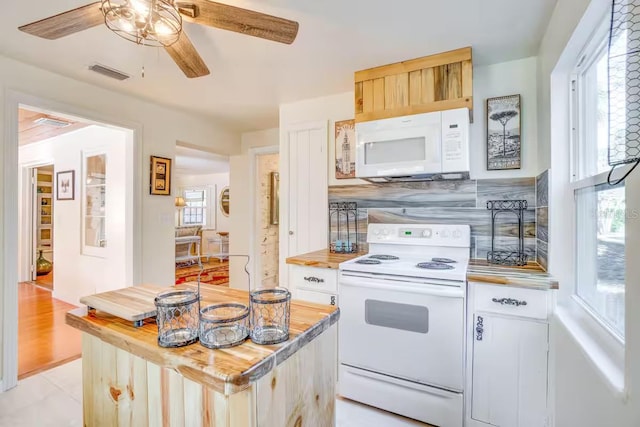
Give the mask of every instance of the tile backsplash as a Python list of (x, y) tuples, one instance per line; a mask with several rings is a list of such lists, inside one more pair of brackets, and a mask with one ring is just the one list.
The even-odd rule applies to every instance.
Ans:
[(548, 191), (549, 175), (550, 171), (547, 170), (536, 177), (536, 241), (537, 251), (536, 260), (540, 266), (547, 270), (548, 264), (548, 243), (549, 239), (548, 228)]
[[(387, 183), (329, 187), (329, 202), (349, 201), (356, 202), (358, 206), (359, 228), (359, 241), (366, 241), (366, 229), (368, 223), (414, 223), (467, 224), (471, 225), (471, 257), (484, 259), (491, 246), (491, 213), (485, 207), (488, 200), (502, 199), (527, 200), (528, 208), (525, 212), (524, 232), (525, 236), (525, 248), (530, 260), (541, 260), (537, 250), (538, 242), (547, 243), (540, 237), (544, 234), (546, 240), (546, 211), (538, 210), (537, 204), (543, 195), (536, 192), (536, 188), (542, 188), (541, 179), (542, 175), (536, 178), (493, 179), (453, 181), (435, 181), (400, 183)], [(497, 222), (496, 249), (516, 250), (518, 241), (517, 218), (513, 215), (501, 215)], [(545, 219), (545, 229), (541, 230), (537, 225), (537, 221)], [(546, 254), (546, 243), (543, 252)]]

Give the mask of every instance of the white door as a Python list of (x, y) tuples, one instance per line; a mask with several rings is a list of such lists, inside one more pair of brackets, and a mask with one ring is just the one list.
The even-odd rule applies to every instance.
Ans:
[(339, 341), (340, 363), (407, 380), (455, 391), (463, 391), (464, 306), (463, 289), (456, 287), (350, 276), (342, 273), (339, 280), (341, 317)]
[(286, 182), (288, 199), (288, 224), (286, 224), (287, 242), (287, 249), (284, 253), (284, 258), (326, 248), (328, 247), (328, 193), (327, 170), (327, 122), (319, 122), (292, 128), (287, 131), (287, 151), (288, 157), (286, 161)]
[(472, 399), (472, 418), (487, 423), (500, 427), (537, 427), (545, 425), (547, 392), (548, 324), (540, 322), (476, 313), (474, 317)]

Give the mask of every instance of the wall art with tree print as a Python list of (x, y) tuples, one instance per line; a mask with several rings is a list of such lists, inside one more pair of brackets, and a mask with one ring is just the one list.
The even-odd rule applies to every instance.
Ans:
[(487, 170), (521, 169), (521, 106), (520, 95), (513, 95), (487, 99)]

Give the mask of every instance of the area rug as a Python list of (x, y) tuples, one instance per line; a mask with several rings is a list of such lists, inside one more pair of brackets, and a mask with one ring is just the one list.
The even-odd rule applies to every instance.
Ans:
[[(209, 263), (204, 263), (204, 269), (200, 277), (201, 283), (205, 283), (214, 285), (225, 286), (229, 286), (229, 271), (228, 262), (219, 263), (217, 262), (211, 262)], [(197, 281), (199, 270), (199, 266), (192, 266), (190, 267), (176, 269), (176, 279), (175, 283), (176, 285), (188, 282)]]

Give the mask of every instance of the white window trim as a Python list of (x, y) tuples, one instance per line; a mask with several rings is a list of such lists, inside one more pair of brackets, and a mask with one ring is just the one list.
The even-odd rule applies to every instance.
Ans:
[[(575, 254), (564, 258), (569, 264), (565, 267), (571, 270), (570, 282), (565, 285), (571, 290), (560, 300), (554, 316), (576, 343), (579, 348), (616, 397), (624, 402), (628, 399), (625, 370), (627, 348), (623, 341), (602, 322), (591, 313), (591, 309), (576, 295), (576, 259)], [(569, 63), (576, 64), (589, 50), (594, 51), (602, 42), (600, 38), (606, 35), (609, 27), (610, 5), (601, 4), (590, 8), (576, 30), (561, 57), (562, 68), (557, 69), (553, 73), (565, 74), (569, 98), (565, 101), (553, 101), (559, 106), (566, 102), (564, 108), (568, 108), (568, 117), (570, 124), (566, 131), (570, 141), (566, 166), (558, 167), (560, 171), (564, 170), (568, 179), (567, 188), (573, 197), (576, 189), (606, 181), (607, 172), (582, 179), (577, 179), (577, 161), (579, 152), (576, 142), (579, 130), (574, 127), (578, 113), (574, 109), (577, 93), (573, 91), (576, 79), (576, 69), (571, 70)], [(569, 232), (563, 233), (564, 238), (571, 238), (575, 242), (576, 225), (575, 204), (572, 197), (571, 202), (563, 201), (561, 207), (570, 220)], [(617, 168), (615, 176), (621, 176), (632, 166), (626, 165)], [(629, 240), (627, 237), (625, 251), (629, 250)], [(558, 132), (552, 141), (562, 134)], [(627, 312), (625, 320), (630, 319)], [(630, 305), (626, 302), (626, 309)]]
[[(569, 184), (575, 200), (572, 204), (572, 239), (574, 243), (574, 253), (578, 254), (577, 241), (577, 233), (575, 195), (577, 190), (591, 188), (601, 184), (607, 184), (608, 171), (582, 178), (578, 177), (580, 171), (582, 150), (581, 138), (585, 138), (585, 132), (583, 128), (586, 119), (581, 116), (578, 106), (583, 101), (580, 97), (582, 90), (580, 77), (585, 70), (590, 68), (600, 56), (602, 50), (607, 48), (607, 43), (609, 23), (606, 18), (601, 23), (593, 33), (578, 57), (577, 64), (571, 76), (570, 89), (570, 119), (571, 123), (570, 164), (571, 178)], [(599, 324), (601, 329), (611, 336), (615, 342), (621, 344), (624, 351), (624, 339), (615, 332), (610, 325), (605, 322), (598, 313), (593, 310), (583, 298), (578, 295), (576, 276), (577, 261), (574, 257), (572, 299), (580, 308), (582, 314), (592, 319)], [(618, 169), (618, 173), (628, 170), (631, 166), (627, 165)], [(618, 352), (614, 345), (614, 353)]]
[[(203, 229), (211, 230), (215, 230), (217, 226), (216, 223), (216, 214), (215, 210), (217, 205), (217, 200), (213, 198), (216, 193), (216, 185), (186, 185), (180, 188), (180, 195), (186, 199), (185, 194), (186, 191), (205, 191), (206, 204), (205, 209), (204, 224), (184, 224), (184, 216), (181, 222), (183, 226), (190, 226), (201, 225)], [(180, 215), (183, 215), (184, 210), (181, 210)]]
[(582, 178), (578, 178), (579, 168), (580, 170), (579, 160), (581, 155), (580, 136), (584, 134), (584, 130), (580, 125), (585, 122), (580, 116), (580, 111), (574, 107), (582, 101), (580, 100), (581, 89), (578, 84), (579, 76), (583, 70), (587, 69), (595, 62), (596, 54), (607, 48), (607, 40), (609, 29), (609, 23), (607, 19), (603, 20), (590, 37), (585, 46), (577, 57), (576, 66), (571, 75), (570, 92), (570, 116), (571, 124), (570, 157), (570, 172), (571, 176), (570, 183), (578, 182), (593, 177)]

